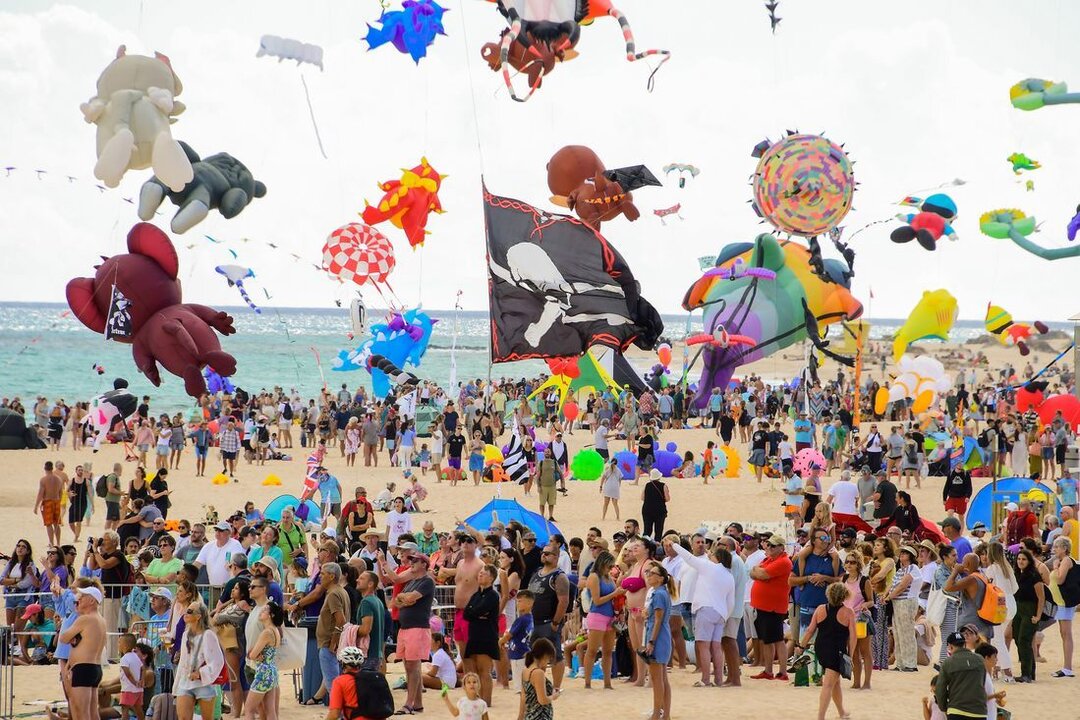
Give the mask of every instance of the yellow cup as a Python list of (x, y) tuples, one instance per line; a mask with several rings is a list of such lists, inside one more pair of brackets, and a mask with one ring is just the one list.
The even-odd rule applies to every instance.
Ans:
[(856, 621), (856, 633), (857, 639), (863, 639), (867, 637), (867, 621)]

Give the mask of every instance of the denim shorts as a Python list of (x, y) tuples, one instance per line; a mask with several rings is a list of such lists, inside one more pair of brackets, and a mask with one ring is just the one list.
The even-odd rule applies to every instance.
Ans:
[(214, 699), (216, 696), (216, 685), (210, 685), (208, 686), (203, 686), (182, 690), (176, 693), (176, 696), (186, 696), (195, 698), (197, 700)]

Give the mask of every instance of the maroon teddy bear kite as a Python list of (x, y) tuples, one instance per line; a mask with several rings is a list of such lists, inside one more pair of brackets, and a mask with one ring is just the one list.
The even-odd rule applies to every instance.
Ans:
[[(215, 329), (225, 336), (236, 332), (230, 315), (203, 305), (181, 303), (182, 291), (178, 278), (179, 261), (174, 247), (165, 233), (149, 223), (139, 223), (132, 228), (127, 237), (128, 253), (103, 259), (93, 278), (74, 278), (67, 284), (66, 293), (68, 304), (75, 316), (94, 332), (105, 333), (108, 325), (113, 339), (131, 344), (136, 366), (157, 387), (161, 382), (157, 362), (169, 372), (184, 379), (186, 393), (195, 398), (208, 391), (201, 371), (203, 367), (210, 365), (223, 376), (231, 376), (236, 370), (236, 359), (222, 350)], [(114, 285), (117, 292), (114, 306)]]

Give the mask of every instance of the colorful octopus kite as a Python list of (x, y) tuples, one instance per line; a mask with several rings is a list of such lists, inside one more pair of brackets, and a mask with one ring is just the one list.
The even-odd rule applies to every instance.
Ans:
[(444, 213), (438, 195), (444, 175), (440, 175), (428, 162), (426, 158), (421, 158), (421, 164), (411, 169), (404, 169), (400, 180), (391, 180), (379, 184), (379, 188), (385, 193), (377, 206), (366, 205), (362, 215), (364, 222), (371, 226), (387, 221), (403, 230), (411, 246), (423, 245), (428, 216), (431, 212)]

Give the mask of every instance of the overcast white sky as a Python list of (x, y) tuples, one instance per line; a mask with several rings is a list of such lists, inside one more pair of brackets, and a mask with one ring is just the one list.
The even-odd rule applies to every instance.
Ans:
[[(558, 68), (529, 103), (514, 104), (478, 55), (481, 44), (495, 39), (503, 23), (493, 5), (479, 0), (447, 0), (446, 30), (418, 66), (389, 47), (368, 53), (360, 39), (380, 12), (377, 0), (306, 0), (245, 2), (98, 0), (64, 3), (6, 0), (0, 21), (0, 166), (20, 169), (0, 179), (0, 246), (5, 258), (0, 300), (63, 301), (67, 279), (90, 273), (97, 256), (122, 252), (125, 232), (137, 219), (131, 199), (150, 171), (129, 172), (120, 188), (101, 194), (92, 183), (96, 129), (84, 123), (77, 105), (92, 96), (97, 76), (123, 42), (131, 53), (165, 52), (184, 84), (187, 109), (172, 131), (204, 155), (226, 150), (245, 162), (270, 190), (231, 222), (215, 215), (176, 240), (187, 301), (235, 305), (240, 300), (212, 268), (235, 261), (251, 266), (279, 305), (328, 307), (346, 294), (309, 265), (319, 262), (324, 236), (380, 196), (375, 185), (426, 156), (447, 178), (441, 195), (446, 214), (431, 217), (426, 248), (414, 253), (396, 228), (386, 230), (399, 252), (392, 283), (404, 302), (448, 309), (460, 288), (466, 309), (487, 309), (480, 174), (493, 192), (547, 206), (546, 161), (562, 144), (590, 144), (610, 167), (645, 163), (656, 173), (668, 162), (696, 163), (703, 173), (682, 192), (673, 185), (636, 192), (642, 219), (605, 224), (605, 235), (625, 256), (650, 300), (664, 312), (675, 311), (697, 272), (696, 258), (763, 231), (748, 203), (752, 145), (787, 128), (824, 133), (849, 149), (860, 185), (848, 229), (898, 212), (894, 200), (958, 176), (970, 182), (953, 193), (960, 209), (959, 240), (932, 253), (888, 241), (889, 224), (860, 234), (854, 291), (877, 317), (906, 315), (924, 289), (947, 287), (959, 298), (961, 318), (981, 318), (990, 299), (1022, 318), (1061, 320), (1080, 310), (1075, 284), (1080, 260), (1047, 263), (978, 233), (978, 215), (989, 208), (1019, 206), (1046, 223), (1034, 240), (1065, 244), (1065, 225), (1080, 200), (1080, 106), (1064, 106), (1026, 114), (1012, 109), (1006, 96), (1012, 82), (1031, 76), (1070, 81), (1080, 90), (1080, 55), (1075, 51), (1080, 3), (1057, 1), (873, 2), (781, 1), (775, 37), (760, 0), (621, 0), (641, 47), (668, 47), (673, 55), (647, 94), (645, 63), (626, 64), (618, 24), (606, 18), (583, 30), (579, 58)], [(325, 47), (325, 71), (255, 56), (261, 34), (282, 35)], [(1017, 150), (1043, 162), (1031, 193), (1013, 175), (1005, 157)], [(329, 160), (319, 154), (300, 83), (305, 75)], [(650, 211), (682, 202), (684, 221), (661, 226)], [(229, 241), (238, 261), (202, 235)], [(166, 228), (173, 209), (167, 202), (157, 223)], [(294, 264), (288, 253), (302, 254), (308, 264)]]

